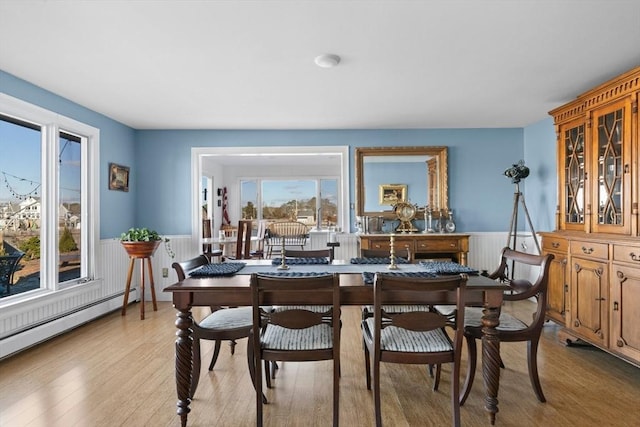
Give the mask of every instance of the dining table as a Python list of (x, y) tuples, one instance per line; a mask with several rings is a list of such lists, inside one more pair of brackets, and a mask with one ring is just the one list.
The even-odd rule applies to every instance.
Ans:
[[(177, 311), (175, 351), (175, 368), (177, 396), (177, 414), (181, 417), (181, 426), (186, 427), (190, 402), (189, 392), (192, 377), (193, 357), (193, 341), (191, 328), (193, 324), (192, 307), (203, 306), (251, 306), (250, 279), (252, 273), (297, 276), (317, 274), (340, 274), (340, 305), (373, 305), (373, 285), (366, 278), (379, 273), (406, 274), (420, 274), (425, 271), (422, 263), (392, 263), (395, 268), (390, 270), (388, 264), (372, 263), (356, 263), (352, 260), (335, 260), (321, 264), (314, 264), (308, 261), (298, 263), (288, 260), (251, 259), (233, 262), (235, 268), (229, 270), (230, 265), (220, 265), (222, 273), (216, 274), (216, 265), (210, 264), (207, 271), (212, 273), (198, 275), (194, 272), (184, 279), (165, 288), (163, 292), (171, 292), (173, 304)], [(468, 274), (466, 297), (467, 305), (483, 305), (482, 368), (485, 396), (485, 409), (490, 423), (494, 425), (498, 408), (498, 397), (500, 370), (500, 342), (496, 329), (499, 324), (499, 316), (505, 290), (509, 289), (507, 285), (477, 274)], [(315, 303), (313, 294), (305, 294), (296, 304), (311, 304)]]

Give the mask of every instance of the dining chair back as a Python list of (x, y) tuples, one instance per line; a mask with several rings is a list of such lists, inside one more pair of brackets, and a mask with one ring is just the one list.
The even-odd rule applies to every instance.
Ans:
[[(222, 257), (223, 252), (221, 249), (217, 248), (214, 249), (213, 243), (209, 242), (202, 245), (203, 254), (207, 256), (210, 263), (213, 258), (218, 258)], [(212, 230), (211, 219), (202, 219), (202, 237), (206, 239), (212, 239)]]
[[(193, 372), (189, 395), (192, 399), (198, 386), (201, 367), (201, 354), (200, 339), (215, 340), (213, 355), (208, 370), (213, 370), (220, 351), (221, 341), (230, 340), (231, 352), (232, 356), (235, 350), (236, 340), (247, 337), (252, 327), (252, 314), (251, 307), (225, 308), (218, 306), (210, 306), (212, 313), (207, 316), (199, 322), (194, 321), (191, 328), (193, 332)], [(176, 272), (179, 281), (184, 280), (189, 272), (209, 264), (208, 258), (204, 255), (203, 255), (180, 262), (174, 262), (172, 266)]]
[[(338, 274), (300, 277), (266, 276), (254, 274), (251, 277), (253, 324), (247, 352), (249, 367), (256, 391), (257, 426), (263, 425), (262, 362), (291, 361), (310, 361), (333, 360), (333, 425), (338, 427), (339, 419), (340, 328), (340, 305), (339, 278)], [(273, 312), (262, 309), (262, 306), (283, 305), (292, 306), (291, 309)], [(311, 311), (300, 307), (314, 304), (328, 306), (328, 310), (323, 312)]]
[[(371, 389), (372, 377), (373, 381), (374, 403), (376, 426), (382, 426), (380, 362), (429, 365), (433, 364), (452, 363), (451, 393), (452, 426), (460, 426), (459, 383), (460, 364), (463, 336), (465, 294), (467, 276), (463, 275), (435, 278), (426, 278), (406, 277), (384, 273), (376, 275), (374, 282), (374, 316), (363, 319), (362, 324), (367, 389)], [(447, 316), (433, 311), (408, 311), (400, 313), (388, 313), (383, 309), (387, 305), (407, 304), (412, 306), (441, 304), (455, 303), (456, 309)], [(453, 338), (446, 332), (447, 328), (453, 332)]]
[(299, 250), (285, 249), (284, 256), (285, 254), (285, 258), (327, 258), (330, 264), (333, 260), (333, 251), (329, 248), (325, 249), (311, 250)]

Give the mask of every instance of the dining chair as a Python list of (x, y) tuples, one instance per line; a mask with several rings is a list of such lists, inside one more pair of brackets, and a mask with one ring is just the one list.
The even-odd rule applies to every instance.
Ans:
[(230, 256), (226, 256), (225, 259), (232, 260), (251, 259), (251, 248), (252, 220), (238, 220), (238, 226), (236, 232), (235, 255)]
[[(500, 264), (496, 270), (487, 276), (492, 279), (507, 283), (511, 289), (505, 292), (503, 297), (504, 301), (524, 301), (532, 299), (536, 300), (536, 308), (530, 319), (520, 319), (508, 313), (501, 312), (497, 329), (497, 334), (501, 344), (507, 342), (527, 342), (527, 357), (530, 382), (539, 401), (546, 402), (539, 379), (537, 361), (537, 352), (539, 341), (545, 318), (549, 270), (553, 254), (539, 255), (524, 253), (506, 247), (502, 250)], [(476, 341), (482, 338), (482, 307), (467, 307), (465, 311), (465, 320), (464, 335), (466, 339), (469, 358), (465, 382), (460, 400), (461, 406), (466, 400), (473, 384), (477, 362), (477, 354)], [(524, 270), (532, 272), (535, 276), (533, 284), (529, 279), (517, 279), (509, 278), (509, 267), (514, 271)], [(440, 307), (435, 308), (442, 312), (446, 312)]]
[(256, 258), (261, 259), (265, 257), (265, 236), (268, 225), (268, 220), (259, 220), (258, 224), (256, 236), (256, 248), (250, 251), (251, 258)]
[[(460, 365), (463, 336), (465, 294), (467, 275), (461, 275), (433, 278), (404, 277), (381, 273), (376, 275), (374, 282), (374, 316), (362, 320), (362, 327), (367, 389), (371, 390), (372, 376), (376, 427), (382, 426), (380, 362), (407, 364), (439, 365), (443, 363), (452, 363), (451, 395), (452, 417), (452, 426), (460, 426), (459, 381)], [(454, 301), (457, 308), (447, 315), (432, 311), (414, 311), (399, 313), (388, 313), (382, 308), (387, 304), (433, 305)], [(445, 329), (450, 329), (453, 333), (452, 339)]]
[[(215, 258), (221, 259), (223, 254), (223, 250), (219, 248), (217, 249), (213, 249), (213, 243), (203, 243), (203, 254), (206, 255), (210, 263), (214, 257)], [(202, 238), (212, 239), (212, 228), (210, 219), (203, 219), (202, 224)]]
[[(333, 426), (339, 426), (339, 382), (340, 360), (340, 308), (339, 275), (329, 274), (319, 276), (293, 277), (259, 275), (254, 273), (251, 277), (251, 287), (253, 318), (253, 327), (249, 339), (247, 352), (249, 367), (256, 393), (257, 426), (263, 425), (262, 363), (281, 361), (312, 361), (333, 360)], [(316, 304), (330, 307), (326, 312), (311, 311), (300, 308), (272, 312), (266, 311), (260, 306), (282, 305), (299, 307), (300, 304)]]
[[(231, 354), (233, 355), (235, 351), (236, 339), (248, 337), (252, 327), (252, 312), (251, 307), (225, 308), (218, 306), (210, 306), (212, 313), (207, 316), (199, 322), (194, 321), (192, 326), (193, 350), (193, 367), (192, 380), (190, 388), (190, 398), (193, 398), (198, 385), (201, 367), (200, 340), (203, 339), (215, 341), (213, 354), (208, 370), (212, 371), (219, 355), (222, 340), (230, 340)], [(179, 281), (183, 281), (188, 273), (209, 263), (208, 259), (204, 254), (182, 262), (174, 262), (171, 266), (175, 269)]]
[(327, 258), (330, 264), (333, 260), (333, 251), (329, 248), (325, 249), (309, 250), (299, 250), (285, 249), (284, 254), (285, 258)]

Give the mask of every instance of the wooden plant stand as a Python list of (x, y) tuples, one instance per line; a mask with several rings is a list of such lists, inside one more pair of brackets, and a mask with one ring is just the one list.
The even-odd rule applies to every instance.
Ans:
[(145, 305), (145, 301), (144, 297), (145, 289), (145, 272), (144, 265), (146, 260), (148, 268), (153, 307), (153, 311), (157, 311), (157, 305), (152, 267), (151, 258), (161, 241), (152, 241), (150, 242), (121, 242), (130, 257), (130, 261), (129, 265), (121, 315), (126, 315), (126, 311), (130, 289), (131, 281), (136, 259), (141, 259), (140, 278), (140, 319), (144, 321)]

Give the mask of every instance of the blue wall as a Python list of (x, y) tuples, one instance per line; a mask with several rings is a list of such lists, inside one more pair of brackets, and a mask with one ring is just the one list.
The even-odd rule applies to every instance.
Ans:
[[(190, 152), (192, 147), (334, 145), (349, 145), (351, 152), (350, 167), (351, 171), (350, 200), (354, 200), (354, 148), (364, 146), (448, 146), (449, 206), (454, 210), (458, 232), (507, 231), (513, 206), (513, 186), (502, 172), (512, 164), (523, 158), (532, 171), (532, 176), (526, 179), (527, 203), (537, 231), (553, 229), (556, 193), (555, 174), (555, 136), (550, 119), (524, 128), (490, 129), (359, 130), (261, 131), (229, 130), (134, 130), (115, 121), (6, 73), (0, 71), (0, 91), (96, 127), (101, 130), (100, 171), (101, 223), (100, 235), (102, 239), (116, 237), (130, 226), (148, 226), (168, 235), (191, 234)], [(130, 191), (126, 193), (107, 190), (107, 170), (109, 161), (131, 167)]]
[(354, 167), (353, 154), (356, 146), (408, 146), (423, 145), (448, 146), (449, 189), (449, 206), (454, 209), (458, 230), (462, 232), (477, 231), (503, 231), (508, 229), (513, 203), (513, 187), (503, 173), (506, 168), (524, 157), (523, 144), (524, 129), (438, 129), (416, 130), (373, 130), (255, 131), (192, 131), (168, 130), (138, 131), (136, 139), (136, 157), (141, 160), (137, 165), (139, 179), (136, 222), (142, 222), (165, 234), (189, 234), (191, 225), (190, 176), (190, 147), (258, 146), (335, 145), (349, 145), (351, 150), (350, 166), (351, 170), (350, 199), (354, 200)]
[(535, 231), (553, 231), (555, 227), (555, 216), (558, 192), (557, 182), (556, 148), (556, 137), (552, 117), (548, 118), (524, 128), (524, 157), (531, 172), (530, 176), (525, 180), (526, 191), (525, 195), (526, 203)]

